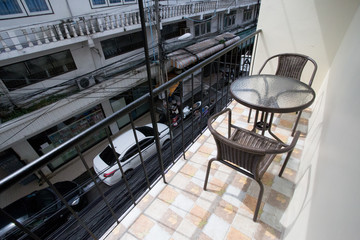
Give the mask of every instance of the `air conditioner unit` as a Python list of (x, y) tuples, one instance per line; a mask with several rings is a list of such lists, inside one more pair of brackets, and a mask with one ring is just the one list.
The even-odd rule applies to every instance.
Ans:
[(190, 33), (190, 29), (188, 28), (180, 28), (180, 35), (182, 35), (186, 33)]
[(85, 77), (78, 79), (77, 78), (77, 83), (79, 90), (82, 90), (90, 87), (94, 85), (95, 85), (95, 80), (93, 76), (89, 77)]

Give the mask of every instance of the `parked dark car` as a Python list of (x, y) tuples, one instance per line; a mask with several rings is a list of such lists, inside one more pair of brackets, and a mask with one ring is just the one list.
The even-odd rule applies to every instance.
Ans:
[[(62, 225), (70, 218), (71, 213), (61, 201), (50, 187), (48, 187), (41, 190), (35, 191), (28, 195), (21, 198), (7, 206), (3, 209), (15, 219), (41, 238), (43, 239)], [(54, 184), (55, 188), (63, 195), (68, 203), (75, 211), (79, 211), (87, 205), (87, 201), (82, 188), (77, 183), (69, 181), (65, 181), (63, 182), (58, 182)], [(0, 217), (0, 239), (32, 239), (28, 236), (6, 217), (1, 214)]]

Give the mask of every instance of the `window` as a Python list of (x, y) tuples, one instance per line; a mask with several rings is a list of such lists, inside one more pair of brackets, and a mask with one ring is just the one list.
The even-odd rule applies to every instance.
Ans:
[(182, 22), (173, 23), (173, 24), (164, 25), (162, 30), (161, 33), (162, 36), (164, 40), (165, 40), (177, 37), (181, 35), (182, 35), (181, 29), (185, 29), (186, 27), (186, 21), (182, 21)]
[(225, 14), (224, 17), (224, 28), (227, 28), (231, 26), (235, 25), (236, 19), (236, 10), (234, 10), (229, 13), (230, 14)]
[[(137, 144), (136, 144), (129, 148), (127, 152), (126, 152), (121, 160), (121, 162), (124, 162), (131, 159), (133, 157), (138, 154), (138, 149)], [(146, 138), (142, 140), (139, 142), (140, 150), (142, 151), (152, 144), (154, 142), (154, 138), (152, 137), (150, 138)]]
[(50, 5), (49, 0), (0, 0), (0, 18), (4, 19), (5, 18), (9, 18), (25, 16), (29, 16), (42, 14), (53, 13)]
[[(98, 105), (93, 108), (86, 111), (80, 114), (73, 116), (65, 121), (61, 122), (55, 126), (51, 128), (46, 130), (39, 134), (27, 140), (34, 149), (40, 156), (48, 152), (95, 124), (105, 118), (100, 105)], [(51, 171), (54, 171), (77, 156), (77, 152), (75, 147), (70, 149), (61, 155), (57, 158), (51, 161), (48, 165)], [(106, 138), (107, 134), (105, 129), (104, 129), (92, 135), (84, 141), (79, 145), (81, 151), (83, 152), (90, 148), (102, 140)]]
[(103, 52), (105, 59), (107, 59), (126, 53), (143, 47), (142, 34), (141, 32), (138, 32), (130, 34), (123, 36), (117, 37), (102, 41), (101, 40), (101, 44)]
[(67, 51), (60, 52), (21, 62), (1, 67), (0, 68), (0, 77), (3, 82), (8, 89), (10, 91), (48, 79), (77, 69), (77, 68), (71, 54), (70, 50), (65, 50)]
[(49, 6), (48, 6), (46, 1), (44, 0), (25, 0), (26, 5), (30, 12), (36, 12), (47, 11), (49, 10)]
[(211, 23), (212, 15), (207, 15), (209, 16), (205, 16), (203, 20), (198, 20), (194, 25), (195, 36), (200, 36), (211, 32)]
[(252, 9), (248, 9), (250, 10), (244, 10), (243, 19), (244, 23), (246, 21), (248, 21), (252, 19)]
[(91, 3), (92, 7), (106, 7), (115, 5), (124, 4), (132, 3), (136, 3), (136, 0), (91, 0)]
[[(115, 112), (124, 107), (138, 98), (149, 92), (148, 84), (146, 81), (145, 83), (136, 86), (136, 87), (132, 88), (127, 91), (120, 94), (110, 99), (110, 102), (113, 112)], [(142, 116), (144, 114), (149, 111), (149, 103), (146, 103), (136, 108), (131, 114), (131, 115), (134, 121), (135, 120)], [(117, 124), (119, 128), (120, 129), (126, 125), (130, 123), (130, 119), (128, 115), (126, 115), (117, 120)]]
[(0, 15), (5, 15), (18, 14), (23, 12), (22, 8), (20, 6), (18, 1), (16, 0), (5, 0), (0, 1)]
[[(107, 164), (110, 166), (114, 164), (116, 161), (116, 160), (120, 155), (115, 150), (114, 152), (110, 146), (107, 146), (99, 155), (102, 160)], [(114, 154), (116, 154), (117, 157), (116, 158)]]

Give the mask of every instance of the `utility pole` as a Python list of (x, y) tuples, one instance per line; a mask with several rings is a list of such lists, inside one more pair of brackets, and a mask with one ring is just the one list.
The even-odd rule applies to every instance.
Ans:
[(161, 85), (165, 83), (165, 68), (164, 64), (163, 45), (161, 33), (161, 19), (159, 7), (159, 0), (155, 0), (155, 10), (156, 22), (156, 26), (158, 41), (158, 56), (159, 66), (158, 71), (159, 75), (159, 85)]

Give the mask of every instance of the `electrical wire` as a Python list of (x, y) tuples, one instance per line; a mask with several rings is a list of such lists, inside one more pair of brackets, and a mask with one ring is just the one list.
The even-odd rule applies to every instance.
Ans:
[(4, 144), (18, 134), (26, 128), (30, 126), (30, 125), (41, 117), (45, 114), (47, 113), (56, 106), (59, 102), (54, 103), (52, 106), (51, 106), (46, 109), (44, 113), (41, 114), (35, 118), (29, 123), (15, 133), (4, 141), (0, 143), (0, 146)]

